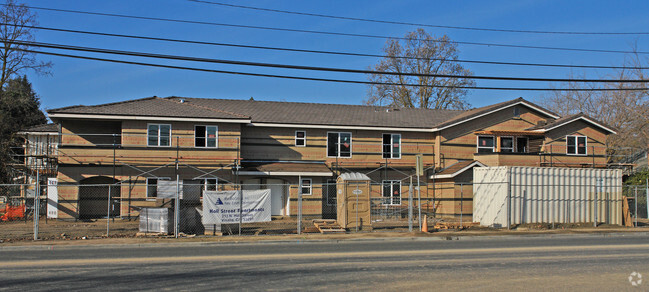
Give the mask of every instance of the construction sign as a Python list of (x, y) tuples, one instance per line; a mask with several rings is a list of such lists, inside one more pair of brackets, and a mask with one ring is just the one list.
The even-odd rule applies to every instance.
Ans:
[(271, 221), (271, 202), (270, 198), (271, 192), (269, 188), (262, 190), (226, 191), (206, 191), (203, 196), (203, 216), (202, 221), (203, 225), (224, 224), (237, 224), (241, 221), (242, 223), (263, 222), (267, 222)]

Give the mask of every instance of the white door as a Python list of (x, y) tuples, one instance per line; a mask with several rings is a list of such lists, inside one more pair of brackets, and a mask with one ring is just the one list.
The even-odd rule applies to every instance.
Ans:
[(267, 189), (271, 189), (271, 215), (287, 215), (285, 207), (286, 197), (286, 191), (285, 182), (280, 179), (267, 179), (266, 183), (267, 185)]

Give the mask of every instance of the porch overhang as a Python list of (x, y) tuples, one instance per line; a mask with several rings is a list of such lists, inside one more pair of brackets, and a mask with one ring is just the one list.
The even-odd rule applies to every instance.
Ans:
[(260, 176), (297, 176), (320, 177), (330, 177), (334, 175), (332, 171), (323, 163), (310, 163), (288, 162), (243, 162), (242, 164), (243, 168), (238, 173), (239, 175)]
[(473, 134), (479, 135), (483, 135), (504, 136), (544, 136), (544, 132), (542, 131), (525, 130), (519, 131), (513, 131), (491, 130), (485, 130), (483, 131), (477, 131)]

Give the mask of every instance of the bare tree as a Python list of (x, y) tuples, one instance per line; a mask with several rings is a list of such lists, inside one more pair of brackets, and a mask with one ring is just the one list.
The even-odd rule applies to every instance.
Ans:
[(33, 26), (37, 25), (36, 14), (31, 12), (24, 4), (19, 4), (12, 0), (7, 0), (0, 10), (0, 18), (2, 23), (0, 25), (0, 60), (2, 63), (2, 70), (0, 74), (0, 88), (4, 88), (7, 84), (8, 80), (19, 76), (22, 71), (30, 69), (42, 74), (49, 74), (49, 68), (53, 65), (49, 62), (37, 61), (34, 53), (22, 51), (29, 48), (27, 45), (18, 42), (29, 42), (35, 39), (29, 26)]
[[(562, 88), (580, 88), (584, 87), (596, 89), (632, 89), (636, 88), (639, 90), (587, 91), (558, 91), (542, 97), (541, 104), (560, 115), (564, 116), (582, 112), (611, 126), (615, 127), (619, 134), (609, 137), (609, 146), (619, 149), (629, 147), (646, 149), (649, 142), (649, 91), (645, 90), (647, 83), (593, 83), (569, 82), (561, 85)], [(641, 67), (647, 67), (649, 59), (644, 59), (638, 54), (632, 54), (627, 56), (624, 62), (624, 68), (616, 71), (608, 76), (612, 79), (631, 80), (648, 80), (647, 71)], [(586, 78), (585, 74), (572, 74), (570, 79), (582, 79)]]
[[(423, 29), (419, 28), (415, 31), (408, 33), (402, 41), (392, 39), (387, 41), (383, 49), (385, 56), (370, 70), (386, 72), (449, 75), (464, 76), (460, 78), (452, 78), (429, 76), (370, 74), (368, 79), (372, 82), (383, 83), (389, 83), (389, 85), (381, 84), (370, 85), (365, 103), (371, 105), (389, 105), (399, 107), (442, 109), (466, 109), (470, 106), (466, 101), (467, 87), (475, 87), (475, 82), (468, 78), (474, 74), (456, 62), (449, 61), (458, 59), (458, 53), (457, 44), (453, 42), (445, 35), (435, 39)], [(403, 84), (417, 84), (426, 86), (408, 86)]]

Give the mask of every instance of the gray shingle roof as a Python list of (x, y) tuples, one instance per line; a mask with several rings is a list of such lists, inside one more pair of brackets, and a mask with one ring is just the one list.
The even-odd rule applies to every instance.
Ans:
[(58, 133), (59, 129), (58, 128), (58, 124), (50, 123), (48, 124), (43, 124), (30, 127), (21, 130), (21, 132), (42, 132), (46, 133), (53, 132)]
[(80, 114), (109, 115), (149, 116), (164, 117), (182, 117), (205, 118), (240, 119), (248, 119), (247, 116), (212, 108), (203, 107), (195, 104), (183, 103), (176, 100), (154, 97), (146, 98), (92, 106), (85, 106), (81, 105), (55, 109), (48, 110), (48, 113), (53, 114), (59, 113)]
[(329, 104), (243, 100), (213, 99), (171, 97), (167, 99), (178, 101), (183, 99), (186, 103), (233, 112), (251, 117), (253, 123), (271, 123), (294, 124), (327, 125), (364, 126), (410, 128), (430, 128), (455, 116), (463, 111), (402, 108), (395, 111), (388, 107), (353, 105)]
[(597, 126), (606, 130), (618, 131), (616, 129), (587, 115), (583, 113), (580, 113), (568, 116), (557, 119), (558, 120), (551, 121), (545, 124), (540, 124), (527, 129), (528, 130), (545, 130), (549, 129), (565, 124), (569, 123), (576, 119), (583, 118), (593, 122)]

